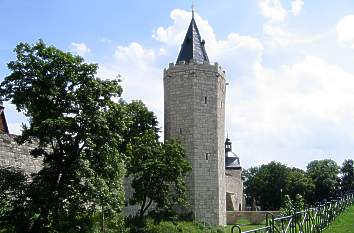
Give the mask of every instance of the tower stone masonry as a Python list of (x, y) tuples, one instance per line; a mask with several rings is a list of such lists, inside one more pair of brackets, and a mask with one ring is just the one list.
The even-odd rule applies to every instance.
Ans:
[(169, 68), (164, 70), (164, 132), (165, 140), (172, 139), (176, 139), (180, 141), (185, 149), (187, 158), (192, 166), (192, 170), (187, 177), (188, 198), (190, 203), (194, 219), (211, 224), (218, 225), (226, 225), (226, 206), (225, 157), (224, 140), (225, 122), (225, 73), (217, 63), (213, 65), (210, 64), (194, 18), (193, 16), (189, 27), (176, 63), (177, 64), (170, 63)]

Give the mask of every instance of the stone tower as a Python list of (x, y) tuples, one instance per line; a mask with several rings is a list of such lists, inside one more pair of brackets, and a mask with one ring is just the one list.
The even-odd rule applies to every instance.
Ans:
[(205, 42), (201, 38), (195, 21), (193, 12), (191, 21), (179, 54), (176, 64), (170, 63), (169, 68), (164, 70), (164, 132), (165, 140), (172, 139), (176, 139), (180, 141), (184, 147), (188, 158), (192, 166), (192, 170), (187, 178), (188, 196), (194, 219), (211, 224), (218, 225), (226, 225), (226, 220), (225, 153), (224, 149), (225, 93), (225, 73), (217, 63), (213, 65), (209, 64), (209, 60), (204, 46)]

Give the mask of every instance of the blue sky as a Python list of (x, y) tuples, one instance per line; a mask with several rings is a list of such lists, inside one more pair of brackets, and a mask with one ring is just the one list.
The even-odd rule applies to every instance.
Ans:
[[(310, 160), (330, 158), (342, 163), (344, 159), (354, 157), (354, 56), (354, 0), (329, 1), (305, 0), (195, 0), (196, 20), (202, 36), (206, 40), (207, 52), (212, 62), (218, 61), (226, 71), (229, 83), (226, 102), (226, 127), (233, 142), (233, 149), (239, 156), (245, 168), (275, 160), (303, 169)], [(190, 20), (191, 1), (183, 0), (118, 1), (108, 0), (99, 1), (39, 0), (0, 0), (0, 81), (8, 74), (6, 63), (15, 58), (12, 49), (21, 41), (33, 43), (40, 38), (47, 43), (82, 56), (89, 62), (99, 63), (100, 69), (98, 75), (104, 78), (112, 78), (119, 74), (123, 75), (124, 99), (142, 99), (157, 115), (162, 127), (163, 123), (163, 101), (162, 78), (163, 69), (176, 60), (180, 46)], [(5, 102), (7, 119), (12, 133), (20, 133), (20, 123), (27, 120)]]

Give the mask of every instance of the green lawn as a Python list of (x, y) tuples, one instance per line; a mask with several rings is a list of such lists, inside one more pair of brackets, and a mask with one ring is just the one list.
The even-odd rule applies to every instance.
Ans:
[(353, 205), (342, 213), (328, 228), (323, 231), (323, 233), (354, 233), (354, 205)]
[[(249, 221), (250, 220), (244, 219), (239, 219), (235, 224), (241, 225), (241, 229), (242, 231), (246, 231), (255, 229), (260, 228), (265, 226), (265, 220), (263, 225), (251, 225)], [(225, 227), (225, 233), (231, 233), (231, 229), (233, 225), (229, 225)], [(234, 231), (234, 233), (236, 233), (238, 232), (236, 228)]]
[[(252, 230), (255, 229), (260, 228), (266, 226), (264, 225), (247, 225), (245, 226), (241, 226), (241, 230), (244, 231)], [(229, 225), (225, 227), (225, 233), (231, 233), (231, 231), (232, 225)], [(234, 233), (238, 233), (237, 228), (236, 230), (235, 228)]]

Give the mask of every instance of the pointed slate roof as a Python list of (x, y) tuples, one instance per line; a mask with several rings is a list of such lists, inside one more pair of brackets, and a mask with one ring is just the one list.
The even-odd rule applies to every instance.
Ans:
[(209, 63), (209, 61), (205, 48), (205, 44), (204, 40), (201, 40), (201, 37), (197, 26), (194, 17), (194, 10), (192, 13), (192, 18), (183, 43), (179, 54), (177, 59), (177, 63), (181, 61), (186, 61), (184, 62), (189, 63), (191, 59), (193, 59), (198, 63), (202, 63), (206, 62)]

